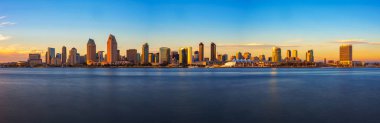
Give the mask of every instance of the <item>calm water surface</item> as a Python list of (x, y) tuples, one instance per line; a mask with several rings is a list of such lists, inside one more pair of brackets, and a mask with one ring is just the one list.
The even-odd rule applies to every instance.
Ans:
[(380, 69), (238, 69), (91, 69), (73, 68), (67, 69), (63, 68), (41, 69), (12, 69), (0, 68), (0, 123), (104, 123), (254, 123), (269, 123), (273, 122), (290, 123), (320, 123), (325, 122), (334, 123), (338, 122), (345, 123), (380, 123)]

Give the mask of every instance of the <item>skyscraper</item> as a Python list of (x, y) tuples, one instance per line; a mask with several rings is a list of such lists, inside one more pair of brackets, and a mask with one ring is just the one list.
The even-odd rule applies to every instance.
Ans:
[(241, 52), (237, 52), (236, 55), (236, 60), (244, 59), (243, 58), (243, 56)]
[(148, 63), (149, 59), (148, 61), (149, 57), (149, 46), (146, 42), (142, 47), (141, 62), (141, 64), (148, 64), (149, 62)]
[(97, 62), (96, 55), (96, 45), (93, 39), (89, 39), (87, 45), (87, 57), (86, 59), (87, 65), (90, 65), (94, 63), (95, 62)]
[(188, 50), (187, 54), (187, 58), (188, 62), (187, 60), (188, 65), (192, 65), (193, 63), (193, 58), (192, 60), (193, 56), (192, 58), (193, 54), (192, 55), (193, 51), (192, 53), (192, 47), (187, 47), (187, 52)]
[(222, 56), (222, 62), (226, 62), (228, 60), (228, 56), (229, 55), (225, 54)]
[(217, 59), (216, 56), (217, 58), (216, 54), (217, 56), (216, 51), (216, 44), (212, 42), (211, 45), (211, 57), (210, 55), (211, 61), (217, 61)]
[(295, 58), (296, 61), (298, 58), (298, 51), (297, 50), (293, 50), (292, 53), (292, 57)]
[(155, 54), (153, 53), (149, 53), (149, 57), (148, 62), (151, 63), (155, 63)]
[(281, 48), (275, 47), (273, 47), (272, 52), (272, 62), (281, 62), (282, 57), (281, 56)]
[(243, 58), (247, 60), (250, 59), (251, 59), (251, 53), (247, 52), (246, 51), (243, 55)]
[(351, 64), (352, 62), (352, 45), (350, 44), (343, 44), (345, 45), (341, 45), (340, 48), (340, 60), (341, 64)]
[(186, 47), (184, 48), (180, 48), (179, 51), (179, 64), (182, 65), (192, 65), (193, 61), (192, 56), (192, 47)]
[(290, 59), (292, 57), (291, 50), (287, 50), (286, 55), (286, 59)]
[(104, 60), (104, 51), (98, 51), (97, 54), (97, 61), (99, 62), (103, 62)]
[(182, 65), (187, 65), (187, 48), (180, 48), (179, 51), (179, 64)]
[(62, 59), (61, 57), (62, 64), (66, 64), (67, 56), (67, 50), (65, 46), (63, 46), (62, 49)]
[(170, 54), (171, 58), (171, 63), (178, 63), (179, 57), (179, 53), (176, 51), (171, 51), (171, 56)]
[(260, 61), (266, 61), (265, 55), (260, 55), (259, 58)]
[(46, 64), (53, 64), (51, 62), (54, 57), (55, 59), (55, 48), (52, 48), (48, 47), (48, 50), (46, 56), (47, 54), (46, 59)]
[(200, 61), (199, 60), (199, 51), (194, 51), (194, 60), (193, 58), (194, 62)]
[(170, 62), (170, 48), (165, 47), (161, 47), (160, 50), (159, 55), (160, 53), (159, 60), (159, 64), (169, 64)]
[(313, 50), (308, 50), (306, 54), (306, 61), (309, 62), (314, 62), (314, 59)]
[(201, 42), (199, 45), (199, 50), (198, 61), (203, 61), (204, 59), (204, 44)]
[(117, 53), (117, 43), (116, 39), (114, 35), (110, 34), (107, 42), (107, 61), (110, 65), (111, 64), (116, 62), (118, 58)]
[(77, 49), (76, 48), (72, 48), (69, 52), (68, 64), (72, 65), (76, 65), (79, 61), (77, 54), (78, 54), (77, 51)]
[(125, 52), (127, 52), (127, 60), (132, 63), (135, 64), (139, 63), (138, 62), (138, 58), (137, 60), (138, 57), (137, 54), (137, 50), (135, 49), (129, 49)]

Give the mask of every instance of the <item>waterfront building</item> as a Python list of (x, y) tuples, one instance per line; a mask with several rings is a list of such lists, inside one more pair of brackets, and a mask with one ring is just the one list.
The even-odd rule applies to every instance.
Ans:
[(62, 59), (61, 57), (62, 64), (66, 64), (67, 60), (67, 50), (65, 46), (62, 47), (62, 53), (61, 51), (62, 55)]
[(126, 53), (127, 55), (127, 59), (130, 63), (137, 64), (138, 62), (138, 58), (137, 60), (138, 56), (137, 54), (138, 54), (136, 49), (129, 49), (125, 52), (128, 52)]
[(105, 60), (104, 55), (104, 51), (98, 51), (97, 54), (97, 61), (99, 62), (103, 62)]
[(170, 62), (170, 48), (165, 47), (161, 47), (160, 50), (159, 55), (160, 53), (159, 60), (159, 64), (169, 64)]
[(121, 59), (121, 57), (120, 50), (117, 50), (117, 56), (116, 54), (117, 58), (117, 61), (120, 61)]
[(281, 48), (275, 47), (273, 47), (272, 50), (272, 62), (281, 62), (282, 58), (281, 55)]
[(159, 59), (160, 53), (155, 53), (155, 58), (154, 62), (157, 63), (159, 63)]
[(77, 55), (79, 58), (79, 63), (77, 64), (85, 64), (87, 60), (87, 55), (81, 56), (80, 56), (79, 52)]
[(149, 57), (148, 62), (151, 63), (155, 63), (155, 54), (153, 53), (149, 53)]
[(41, 54), (39, 53), (30, 53), (29, 56), (28, 61), (29, 65), (33, 67), (33, 66), (42, 65), (42, 63)]
[(148, 64), (149, 62), (148, 63), (149, 53), (149, 47), (148, 43), (144, 43), (146, 44), (143, 44), (142, 49), (141, 60), (141, 64)]
[[(170, 58), (171, 56), (171, 63), (173, 63), (177, 64), (179, 60), (179, 55), (178, 51), (171, 51)], [(199, 59), (198, 58), (198, 60), (199, 60)]]
[(199, 50), (198, 61), (203, 61), (204, 59), (204, 44), (201, 42), (199, 45)]
[(266, 61), (265, 55), (259, 55), (259, 61)]
[(243, 55), (243, 59), (247, 59), (245, 60), (251, 59), (251, 53), (247, 52), (246, 51)]
[(199, 61), (199, 51), (194, 51), (194, 59), (193, 57), (194, 62), (195, 62)]
[(48, 49), (46, 55), (46, 64), (50, 65), (53, 58), (55, 58), (55, 48), (48, 47)]
[(222, 54), (218, 54), (217, 57), (217, 61), (222, 61)]
[(341, 45), (340, 48), (340, 56), (339, 54), (340, 58), (340, 64), (348, 64), (346, 65), (352, 64), (352, 58), (353, 60), (352, 53), (353, 53), (352, 46), (351, 44), (343, 44), (345, 45)]
[(313, 50), (308, 50), (306, 54), (306, 61), (309, 62), (314, 62), (314, 59)]
[(298, 51), (297, 50), (293, 50), (292, 52), (292, 56), (296, 61), (298, 58)]
[(290, 60), (292, 56), (291, 51), (292, 50), (287, 50), (286, 55), (286, 59)]
[(222, 62), (224, 62), (228, 61), (228, 55), (227, 54), (223, 54), (222, 57)]
[(217, 55), (216, 52), (216, 44), (212, 42), (211, 45), (211, 57), (210, 55), (211, 61), (216, 61), (217, 60), (216, 55)]
[(87, 65), (90, 65), (96, 62), (97, 62), (96, 55), (96, 45), (94, 40), (93, 39), (89, 39), (87, 45), (87, 59), (86, 57), (87, 62), (86, 60)]
[(116, 39), (114, 35), (110, 34), (107, 42), (107, 61), (110, 65), (111, 64), (116, 62), (118, 58), (117, 53), (117, 43)]
[(136, 64), (141, 63), (141, 54), (139, 53), (137, 53), (136, 58)]
[(238, 58), (235, 56), (231, 56), (230, 59), (230, 61), (236, 60)]
[(72, 48), (69, 52), (68, 64), (71, 65), (76, 65), (79, 60), (77, 57), (77, 49), (76, 48)]
[(188, 54), (187, 55), (188, 59), (187, 57), (188, 63), (187, 61), (188, 65), (192, 65), (193, 63), (193, 58), (192, 60), (193, 53), (192, 55), (193, 51), (192, 53), (192, 47), (188, 47), (187, 50), (188, 48)]
[(182, 65), (191, 65), (193, 64), (192, 53), (192, 47), (186, 47), (184, 48), (180, 48), (179, 51), (179, 64)]
[(237, 52), (239, 53), (236, 53), (236, 60), (244, 59), (243, 58), (242, 53), (241, 52)]

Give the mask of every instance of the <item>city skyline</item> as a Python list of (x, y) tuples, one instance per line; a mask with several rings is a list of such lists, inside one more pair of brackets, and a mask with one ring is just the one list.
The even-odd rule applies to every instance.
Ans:
[(75, 46), (79, 54), (86, 54), (86, 42), (90, 38), (95, 40), (97, 51), (107, 51), (106, 39), (110, 33), (117, 36), (118, 48), (123, 56), (127, 49), (136, 49), (141, 54), (141, 44), (149, 43), (150, 52), (158, 53), (160, 47), (167, 47), (175, 51), (182, 47), (193, 47), (192, 51), (197, 51), (199, 42), (204, 42), (204, 57), (210, 58), (210, 42), (215, 42), (218, 46), (216, 55), (225, 53), (231, 56), (239, 52), (249, 52), (254, 56), (259, 56), (263, 54), (270, 56), (272, 47), (278, 47), (282, 49), (282, 56), (286, 56), (286, 50), (297, 50), (301, 59), (308, 50), (314, 49), (315, 61), (323, 61), (324, 59), (339, 60), (339, 46), (346, 43), (354, 45), (353, 60), (364, 61), (380, 61), (380, 56), (376, 53), (380, 51), (379, 23), (380, 17), (377, 13), (380, 1), (368, 0), (353, 0), (343, 1), (337, 0), (327, 1), (323, 0), (315, 1), (293, 1), (289, 0), (281, 1), (265, 1), (253, 0), (239, 1), (223, 0), (219, 1), (205, 0), (179, 0), (175, 1), (171, 0), (157, 1), (152, 0), (128, 1), (115, 1), (111, 2), (100, 0), (91, 2), (86, 0), (74, 1), (70, 0), (58, 3), (54, 1), (40, 1), (34, 0), (21, 2), (6, 0), (0, 5), (0, 62), (24, 61), (33, 50), (41, 50), (45, 53), (47, 47), (59, 48), (66, 45), (68, 51)]

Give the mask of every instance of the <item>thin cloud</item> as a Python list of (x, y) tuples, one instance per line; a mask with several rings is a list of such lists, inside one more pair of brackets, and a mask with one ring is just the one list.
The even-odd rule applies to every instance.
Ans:
[(2, 19), (6, 18), (6, 16), (0, 16), (0, 19)]
[(1, 34), (0, 35), (0, 41), (4, 41), (10, 39), (12, 37), (8, 36), (5, 36)]
[(355, 40), (341, 40), (333, 42), (334, 43), (349, 44), (363, 44), (376, 45), (380, 45), (380, 42), (370, 42), (363, 39), (357, 39)]
[(339, 40), (332, 43), (337, 43), (352, 44), (368, 44), (369, 42), (365, 40), (361, 39), (358, 39), (354, 40)]
[(17, 24), (16, 23), (10, 22), (0, 22), (0, 27), (8, 26), (13, 25)]

